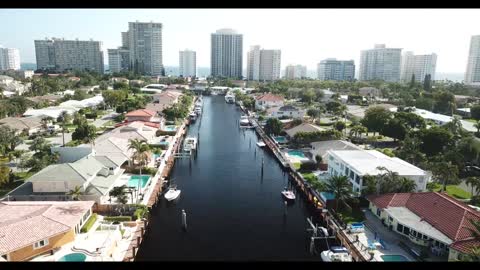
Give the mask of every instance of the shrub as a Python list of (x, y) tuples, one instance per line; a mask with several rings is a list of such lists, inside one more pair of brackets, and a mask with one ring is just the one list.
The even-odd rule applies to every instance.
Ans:
[(97, 214), (95, 213), (90, 216), (90, 217), (81, 229), (81, 233), (85, 233), (88, 232), (95, 223), (97, 219)]
[(124, 114), (121, 114), (117, 115), (114, 119), (115, 122), (121, 122), (125, 120), (125, 116)]
[[(157, 170), (156, 168), (144, 167), (142, 169), (142, 175), (148, 174), (153, 176), (154, 175), (156, 174)], [(138, 168), (134, 168), (128, 171), (131, 173), (134, 174), (140, 174), (140, 169)]]
[(301, 163), (299, 171), (312, 171), (317, 169), (317, 164), (313, 162), (304, 162), (306, 163)]
[(132, 221), (132, 217), (130, 216), (113, 216), (111, 217), (104, 217), (105, 222), (106, 221), (117, 222), (125, 222)]

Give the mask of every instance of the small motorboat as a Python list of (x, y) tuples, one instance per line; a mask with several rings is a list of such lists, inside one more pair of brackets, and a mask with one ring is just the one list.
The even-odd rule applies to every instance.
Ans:
[(170, 187), (168, 191), (166, 192), (164, 196), (167, 201), (170, 201), (174, 200), (180, 196), (181, 190), (179, 190), (175, 187)]
[(321, 252), (321, 257), (324, 262), (352, 262), (352, 257), (349, 252), (345, 247), (337, 246), (333, 246), (328, 250)]
[(257, 145), (257, 146), (261, 147), (265, 147), (266, 145), (264, 142), (260, 141), (256, 143)]
[(285, 190), (280, 193), (288, 200), (295, 200), (295, 194), (292, 192), (294, 191), (288, 190), (286, 187)]

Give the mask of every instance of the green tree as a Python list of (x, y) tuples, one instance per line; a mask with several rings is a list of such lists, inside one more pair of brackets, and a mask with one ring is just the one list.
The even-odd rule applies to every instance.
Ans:
[(346, 127), (346, 126), (345, 122), (341, 121), (338, 121), (334, 123), (333, 126), (334, 128), (340, 132), (342, 132)]
[(320, 118), (321, 114), (321, 111), (320, 110), (315, 108), (312, 108), (307, 110), (307, 115), (311, 117), (313, 120), (314, 121), (316, 120), (314, 119)]
[(365, 111), (365, 115), (361, 122), (364, 126), (368, 128), (369, 131), (373, 131), (375, 136), (375, 132), (380, 132), (388, 122), (391, 117), (391, 112), (385, 108), (378, 106), (374, 106), (369, 108)]
[(454, 143), (454, 138), (452, 133), (447, 130), (440, 127), (435, 126), (428, 129), (423, 129), (418, 132), (419, 137), (422, 142), (420, 148), (422, 152), (429, 156), (435, 155), (444, 151)]
[(432, 75), (429, 74), (425, 75), (424, 82), (424, 87), (423, 87), (425, 91), (430, 91), (431, 89), (431, 76)]
[(362, 196), (372, 195), (373, 194), (377, 194), (378, 189), (377, 184), (378, 186), (378, 182), (376, 177), (371, 175), (365, 175), (362, 177), (363, 185), (364, 186), (361, 192), (362, 194)]
[(480, 105), (476, 105), (470, 108), (470, 113), (472, 118), (478, 121), (480, 120)]
[(387, 123), (382, 129), (380, 133), (381, 134), (390, 137), (394, 139), (394, 141), (399, 140), (403, 140), (405, 137), (408, 131), (404, 124), (399, 120), (395, 118), (393, 119), (389, 119)]
[(306, 89), (301, 92), (301, 101), (307, 103), (307, 104), (311, 104), (312, 102), (316, 97), (315, 92), (311, 89)]
[(346, 176), (331, 176), (329, 180), (326, 185), (326, 190), (334, 194), (336, 202), (335, 207), (335, 211), (337, 211), (339, 202), (346, 204), (347, 200), (351, 199), (353, 197), (352, 194), (352, 186), (350, 182)]
[[(446, 192), (446, 186), (450, 184), (458, 184), (458, 167), (450, 162), (443, 161), (439, 161), (437, 162), (430, 162), (429, 166), (435, 180), (443, 186), (442, 191)], [(440, 157), (439, 160), (443, 160)]]
[(72, 99), (80, 101), (86, 99), (88, 97), (85, 91), (84, 90), (80, 90), (78, 89), (74, 91), (74, 95), (73, 95)]
[(74, 201), (78, 201), (80, 196), (84, 194), (83, 193), (80, 186), (75, 186), (73, 190), (71, 190), (66, 194), (72, 196), (72, 198)]
[(126, 189), (127, 187), (126, 185), (122, 185), (122, 186), (115, 187), (109, 192), (109, 196), (111, 197), (115, 197), (119, 203), (125, 204), (129, 201), (128, 200), (126, 193)]
[(415, 136), (411, 136), (407, 135), (403, 141), (402, 141), (400, 149), (399, 149), (395, 151), (395, 155), (400, 158), (415, 165), (418, 165), (423, 162), (427, 160), (425, 154), (420, 151), (422, 142), (419, 138)]
[(43, 137), (39, 136), (34, 139), (29, 147), (29, 150), (32, 151), (37, 152), (48, 151), (50, 146), (50, 143)]
[(71, 118), (68, 112), (66, 111), (62, 111), (59, 116), (57, 120), (59, 122), (61, 122), (62, 132), (62, 136), (63, 146), (65, 146), (65, 138), (66, 124), (71, 121)]
[(403, 177), (399, 176), (399, 174), (384, 167), (377, 167), (377, 169), (382, 172), (377, 176), (378, 186), (378, 194), (393, 193), (401, 193), (414, 192), (416, 188), (416, 184), (413, 180)]
[(422, 129), (420, 128), (425, 128), (426, 126), (425, 120), (420, 116), (414, 113), (408, 112), (398, 112), (394, 113), (394, 118), (402, 122), (405, 126), (406, 127), (411, 129), (415, 128)]
[(360, 134), (367, 133), (368, 131), (368, 129), (362, 125), (360, 124), (359, 124), (352, 126), (350, 129), (350, 136), (352, 136), (352, 135), (356, 138), (357, 138), (362, 135)]
[[(476, 176), (470, 176), (472, 177), (468, 177), (465, 181), (466, 184), (470, 185), (471, 189), (471, 196), (478, 195), (478, 193), (480, 189), (480, 177)], [(474, 192), (475, 189), (475, 194)]]
[(8, 167), (3, 165), (1, 166), (0, 167), (0, 187), (2, 187), (10, 183), (10, 177), (11, 169)]
[(409, 87), (410, 89), (414, 88), (415, 84), (415, 74), (412, 74), (412, 75)]
[(20, 137), (16, 135), (16, 130), (4, 125), (0, 125), (0, 145), (4, 151), (4, 152), (9, 151), (14, 151), (16, 147), (17, 146), (22, 143), (22, 141)]
[(435, 101), (434, 107), (433, 111), (438, 113), (449, 114), (447, 115), (452, 115), (454, 110), (455, 110), (455, 101), (454, 96), (451, 92), (445, 91), (440, 91), (435, 93), (433, 97)]
[(96, 128), (94, 125), (90, 125), (86, 123), (82, 123), (82, 124), (78, 126), (72, 134), (72, 140), (76, 140), (81, 141), (88, 143), (93, 142), (96, 136)]
[(269, 118), (266, 123), (265, 128), (265, 132), (268, 134), (279, 135), (281, 132), (283, 127), (282, 126), (282, 122), (279, 120), (275, 118)]

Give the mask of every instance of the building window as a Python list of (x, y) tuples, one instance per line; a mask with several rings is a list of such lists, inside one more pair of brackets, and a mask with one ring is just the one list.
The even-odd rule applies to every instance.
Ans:
[(422, 234), (417, 232), (417, 238), (422, 239), (423, 235)]
[(381, 209), (379, 208), (377, 208), (377, 216), (381, 216)]
[(410, 228), (406, 227), (404, 227), (404, 232), (402, 232), (406, 235), (409, 235), (410, 233)]
[(397, 224), (397, 231), (403, 233), (403, 229), (404, 229), (403, 225), (399, 224)]
[(34, 245), (34, 249), (38, 249), (43, 247), (49, 244), (48, 239), (46, 239), (35, 243)]
[(391, 223), (393, 220), (393, 219), (390, 215), (388, 218)]

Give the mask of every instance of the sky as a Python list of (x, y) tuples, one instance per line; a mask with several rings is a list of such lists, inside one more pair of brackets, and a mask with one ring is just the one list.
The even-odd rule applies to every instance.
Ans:
[(128, 30), (128, 21), (159, 22), (163, 24), (163, 61), (165, 66), (178, 66), (179, 51), (187, 48), (197, 51), (197, 67), (210, 67), (210, 34), (221, 28), (233, 28), (243, 35), (243, 65), (246, 69), (246, 54), (250, 46), (259, 45), (266, 49), (280, 49), (282, 54), (281, 61), (282, 70), (287, 64), (297, 64), (306, 65), (308, 69), (315, 69), (318, 62), (327, 58), (335, 58), (343, 60), (354, 60), (358, 68), (361, 50), (373, 48), (374, 44), (384, 44), (388, 47), (412, 51), (416, 54), (436, 53), (438, 57), (437, 62), (437, 72), (465, 73), (471, 35), (480, 35), (479, 22), (480, 9), (1, 9), (0, 14), (0, 45), (20, 49), (21, 63), (35, 63), (34, 40), (49, 37), (64, 37), (65, 39), (98, 40), (103, 42), (104, 62), (108, 63), (107, 49), (121, 46), (121, 32)]

